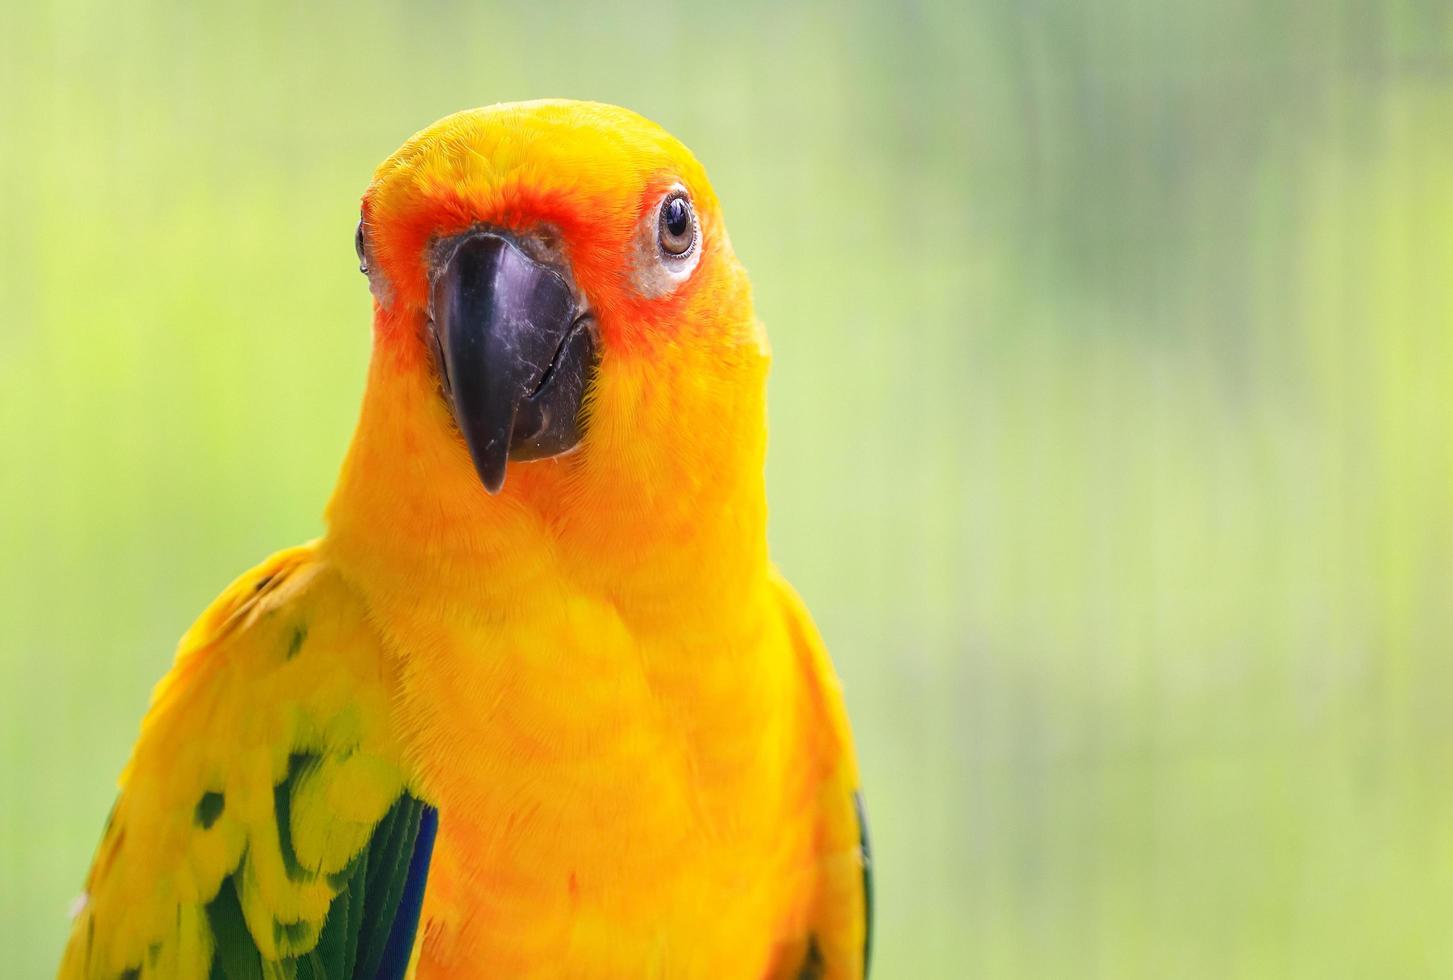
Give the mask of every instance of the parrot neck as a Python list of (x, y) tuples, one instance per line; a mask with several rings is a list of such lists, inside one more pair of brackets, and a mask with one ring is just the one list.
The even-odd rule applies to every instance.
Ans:
[[(502, 492), (491, 497), (477, 480), (431, 371), (417, 358), (382, 345), (375, 347), (361, 418), (327, 514), (328, 530), (323, 546), (344, 574), (376, 605), (427, 604), (441, 613), (486, 622), (527, 614), (535, 602), (582, 596), (612, 605), (634, 629), (721, 636), (756, 626), (742, 619), (762, 605), (748, 600), (769, 587), (764, 493), (766, 352), (729, 358), (703, 351), (700, 364), (678, 364), (673, 372), (623, 356), (598, 376), (586, 445), (571, 455), (511, 465)], [(693, 413), (690, 393), (711, 390), (716, 400)], [(699, 369), (734, 372), (731, 378), (700, 376)]]

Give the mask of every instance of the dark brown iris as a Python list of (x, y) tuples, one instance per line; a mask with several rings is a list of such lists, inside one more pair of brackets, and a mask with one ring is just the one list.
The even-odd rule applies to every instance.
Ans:
[(659, 219), (658, 240), (661, 250), (669, 256), (678, 257), (688, 254), (695, 244), (696, 230), (691, 204), (684, 194), (676, 194), (666, 199), (661, 206)]

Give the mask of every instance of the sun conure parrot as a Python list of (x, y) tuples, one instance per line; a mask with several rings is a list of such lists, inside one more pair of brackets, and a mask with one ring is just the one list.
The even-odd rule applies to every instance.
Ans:
[(766, 340), (712, 188), (695, 157), (665, 131), (633, 113), (605, 105), (551, 100), (459, 112), (414, 136), (380, 166), (364, 196), (356, 246), (374, 299), (373, 351), (364, 404), (320, 540), (279, 553), (233, 583), (188, 632), (146, 715), (76, 913), (60, 976), (93, 980), (402, 977), (857, 978), (865, 975), (871, 898), (858, 777), (839, 685), (809, 613), (767, 558), (764, 487)]

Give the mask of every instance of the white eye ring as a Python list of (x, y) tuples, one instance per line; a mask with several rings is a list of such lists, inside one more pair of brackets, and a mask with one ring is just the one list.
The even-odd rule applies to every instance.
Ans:
[[(677, 183), (666, 190), (654, 207), (647, 210), (637, 231), (637, 246), (632, 279), (639, 293), (649, 299), (670, 294), (689, 278), (698, 264), (704, 243), (699, 218), (684, 185)], [(670, 215), (667, 209), (674, 207), (674, 202), (684, 202), (689, 228), (678, 231), (680, 214)]]

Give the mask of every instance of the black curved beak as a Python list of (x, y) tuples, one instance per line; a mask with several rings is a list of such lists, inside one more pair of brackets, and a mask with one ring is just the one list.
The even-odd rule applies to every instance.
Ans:
[(432, 280), (431, 321), (439, 356), (441, 373), (457, 424), (466, 441), (481, 482), (492, 495), (503, 487), (507, 462), (543, 458), (568, 451), (582, 439), (580, 408), (596, 354), (590, 319), (577, 305), (572, 289), (560, 272), (530, 257), (509, 236), (477, 230), (455, 241)]

